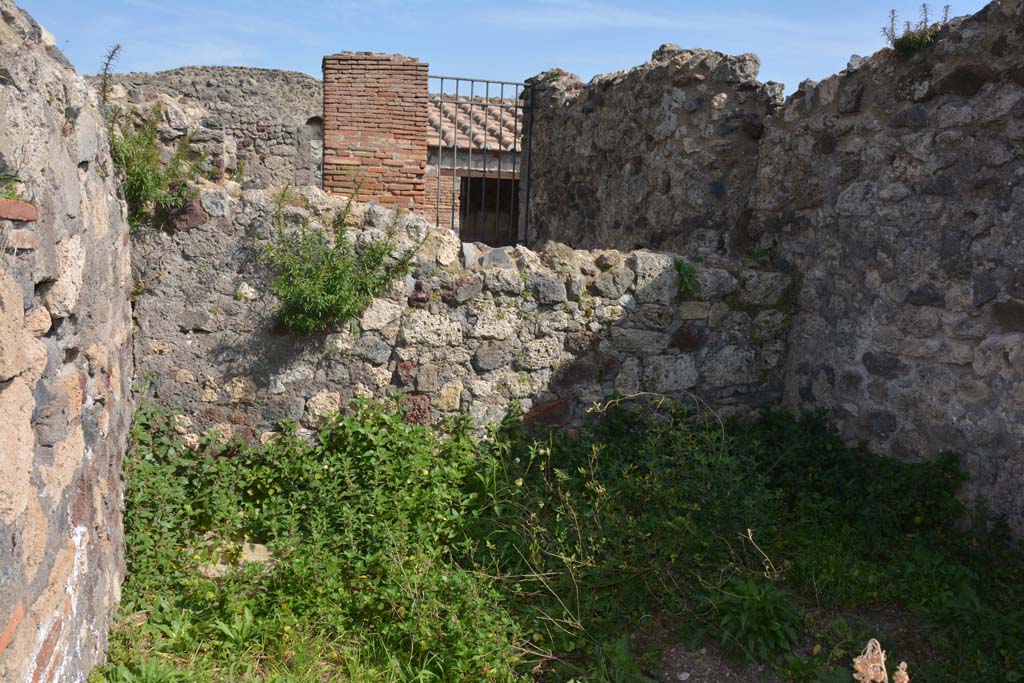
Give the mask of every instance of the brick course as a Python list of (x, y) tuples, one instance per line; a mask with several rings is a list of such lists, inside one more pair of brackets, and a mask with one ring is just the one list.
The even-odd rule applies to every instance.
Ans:
[[(440, 200), (438, 196), (438, 178), (436, 166), (429, 166), (425, 175), (426, 187), (425, 199), (423, 207), (418, 213), (432, 222), (436, 221), (437, 226), (457, 229), (459, 221), (459, 202), (461, 191), (461, 177), (457, 176), (453, 184), (452, 170), (442, 170), (442, 175), (440, 181)], [(438, 205), (440, 209), (438, 214)], [(454, 214), (454, 223), (452, 219)]]
[(421, 208), (424, 203), (427, 150), (426, 129), (428, 98), (428, 65), (416, 59), (400, 55), (344, 52), (323, 58), (324, 100), (324, 153), (323, 184), (326, 191), (337, 194), (351, 194), (358, 185), (361, 200), (375, 200), (386, 207)]

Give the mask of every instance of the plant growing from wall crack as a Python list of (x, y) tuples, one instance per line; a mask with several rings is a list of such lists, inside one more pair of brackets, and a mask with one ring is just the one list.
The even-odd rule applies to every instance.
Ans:
[(330, 233), (312, 227), (306, 219), (297, 230), (286, 230), (283, 209), (291, 190), (287, 187), (278, 194), (272, 242), (265, 249), (264, 258), (273, 272), (272, 291), (279, 301), (278, 319), (285, 328), (298, 334), (308, 334), (341, 326), (361, 315), (374, 298), (384, 293), (397, 278), (408, 272), (414, 249), (395, 259), (392, 255), (396, 245), (392, 235), (400, 216), (396, 213), (384, 239), (361, 241), (355, 245), (348, 234), (348, 222), (353, 198), (335, 215)]
[(121, 51), (120, 44), (113, 46), (104, 57), (100, 81), (101, 110), (106, 120), (114, 164), (123, 175), (123, 186), (130, 224), (134, 228), (145, 222), (162, 223), (174, 212), (186, 204), (196, 194), (190, 185), (199, 178), (206, 160), (205, 156), (195, 154), (190, 148), (192, 136), (188, 134), (174, 147), (169, 159), (163, 163), (157, 128), (163, 116), (163, 109), (158, 104), (139, 118), (109, 103), (111, 71)]
[(700, 285), (697, 272), (694, 266), (680, 258), (676, 258), (674, 262), (674, 267), (676, 274), (677, 296), (677, 302), (700, 294)]
[(3, 172), (0, 172), (0, 199), (15, 200), (23, 199), (17, 185), (21, 182), (17, 175)]
[(892, 48), (902, 57), (908, 57), (916, 52), (932, 46), (935, 42), (938, 34), (942, 28), (948, 25), (949, 21), (950, 5), (945, 5), (941, 22), (931, 22), (930, 9), (927, 3), (923, 3), (920, 8), (921, 16), (916, 25), (906, 20), (901, 33), (897, 30), (898, 19), (896, 10), (890, 10), (889, 25), (882, 28), (882, 32), (889, 42)]
[(188, 147), (192, 137), (187, 135), (177, 146), (166, 164), (161, 162), (161, 152), (158, 142), (157, 126), (162, 117), (162, 109), (157, 105), (144, 117), (140, 125), (136, 125), (124, 113), (116, 112), (108, 119), (112, 156), (116, 165), (124, 174), (124, 189), (129, 221), (133, 228), (149, 220), (159, 225), (194, 197), (195, 193), (189, 184), (199, 178), (205, 159), (194, 155)]

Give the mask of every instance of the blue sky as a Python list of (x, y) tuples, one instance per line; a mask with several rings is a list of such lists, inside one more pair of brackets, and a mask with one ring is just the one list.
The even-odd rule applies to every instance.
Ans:
[[(866, 55), (884, 46), (880, 31), (891, 7), (907, 18), (917, 18), (919, 3), (906, 0), (678, 0), (674, 2), (594, 0), (290, 0), (286, 2), (253, 0), (18, 0), (51, 33), (81, 73), (95, 73), (106, 48), (115, 42), (124, 45), (118, 71), (154, 71), (186, 65), (237, 65), (296, 70), (319, 76), (322, 55), (345, 50), (399, 52), (429, 62), (433, 74), (520, 81), (556, 65), (588, 79), (596, 74), (642, 64), (662, 42), (734, 53), (755, 52), (762, 60), (761, 79), (784, 82), (788, 92), (807, 76), (818, 80), (844, 68), (851, 53)], [(961, 0), (953, 5), (953, 15), (971, 14), (985, 5), (982, 0)]]

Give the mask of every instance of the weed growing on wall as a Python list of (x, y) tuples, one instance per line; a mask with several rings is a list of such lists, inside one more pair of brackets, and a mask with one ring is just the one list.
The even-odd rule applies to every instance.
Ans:
[(700, 284), (695, 267), (682, 259), (676, 258), (674, 261), (674, 267), (676, 275), (677, 293), (677, 300), (682, 300), (700, 295)]
[(190, 136), (186, 136), (179, 142), (169, 160), (165, 164), (161, 159), (157, 128), (162, 118), (162, 109), (154, 106), (140, 124), (132, 123), (125, 114), (114, 112), (108, 120), (112, 157), (115, 164), (124, 174), (124, 190), (130, 224), (135, 227), (145, 222), (160, 224), (173, 212), (179, 209), (196, 194), (189, 184), (200, 177), (204, 160), (189, 151)]
[(195, 193), (189, 186), (202, 175), (205, 158), (190, 151), (191, 135), (187, 135), (177, 143), (166, 163), (162, 158), (162, 150), (159, 142), (158, 127), (163, 117), (163, 110), (158, 106), (153, 107), (138, 120), (125, 111), (110, 105), (108, 101), (112, 69), (121, 51), (121, 45), (114, 45), (104, 57), (100, 77), (101, 110), (106, 120), (114, 164), (123, 175), (123, 186), (130, 224), (134, 228), (144, 223), (162, 224), (173, 213), (194, 197)]
[(330, 233), (312, 228), (306, 220), (297, 230), (286, 230), (282, 209), (289, 199), (291, 191), (287, 186), (278, 194), (274, 225), (275, 235), (263, 254), (273, 273), (272, 290), (280, 303), (278, 314), (281, 324), (290, 331), (301, 334), (324, 331), (343, 325), (361, 314), (374, 298), (384, 293), (396, 279), (408, 272), (412, 252), (395, 259), (392, 255), (396, 245), (391, 236), (399, 218), (397, 214), (384, 239), (353, 242), (347, 230), (351, 199), (333, 220)]
[(898, 29), (898, 18), (895, 10), (891, 10), (889, 24), (882, 28), (882, 32), (891, 45), (900, 56), (907, 57), (934, 44), (937, 36), (941, 29), (949, 23), (950, 4), (944, 5), (942, 21), (933, 23), (931, 19), (929, 6), (925, 3), (921, 5), (919, 21), (915, 24), (906, 20), (901, 33)]
[(0, 199), (17, 200), (23, 199), (19, 188), (20, 180), (17, 175), (0, 172)]
[(100, 97), (101, 111), (106, 115), (109, 109), (109, 96), (114, 65), (118, 61), (122, 48), (122, 44), (114, 44), (108, 50), (103, 57), (100, 71), (100, 86), (99, 93)]
[(236, 166), (228, 176), (229, 180), (240, 184), (244, 182), (245, 178), (245, 164), (244, 160), (237, 160)]
[[(358, 402), (349, 416), (331, 416), (311, 439), (286, 424), (279, 439), (259, 447), (207, 437), (198, 448), (185, 448), (169, 417), (147, 405), (140, 409), (132, 432), (133, 450), (126, 464), (125, 525), (128, 567), (119, 626), (112, 638), (111, 662), (94, 681), (309, 681), (589, 681), (638, 683), (657, 677), (660, 644), (714, 640), (737, 662), (761, 662), (793, 681), (851, 681), (850, 663), (870, 637), (879, 637), (925, 681), (1014, 681), (1024, 676), (1022, 558), (1007, 547), (998, 527), (964, 535), (955, 492), (963, 477), (953, 457), (929, 464), (900, 463), (846, 447), (822, 419), (775, 414), (744, 424), (695, 419), (685, 407), (664, 402), (636, 409), (613, 406), (580, 432), (529, 433), (514, 415), (479, 439), (464, 419), (447, 422), (440, 430), (406, 424), (397, 407)], [(859, 616), (864, 609), (887, 609), (895, 616), (891, 634)]]

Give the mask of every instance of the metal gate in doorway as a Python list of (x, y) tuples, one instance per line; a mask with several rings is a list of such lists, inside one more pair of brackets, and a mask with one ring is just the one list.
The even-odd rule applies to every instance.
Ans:
[(428, 115), (428, 156), (426, 174), (426, 201), (428, 212), (433, 207), (436, 224), (454, 229), (464, 242), (481, 242), (493, 246), (504, 246), (525, 242), (528, 228), (528, 171), (525, 167), (528, 150), (523, 149), (524, 141), (528, 146), (530, 137), (524, 127), (529, 99), (525, 97), (527, 86), (523, 83), (431, 75)]

